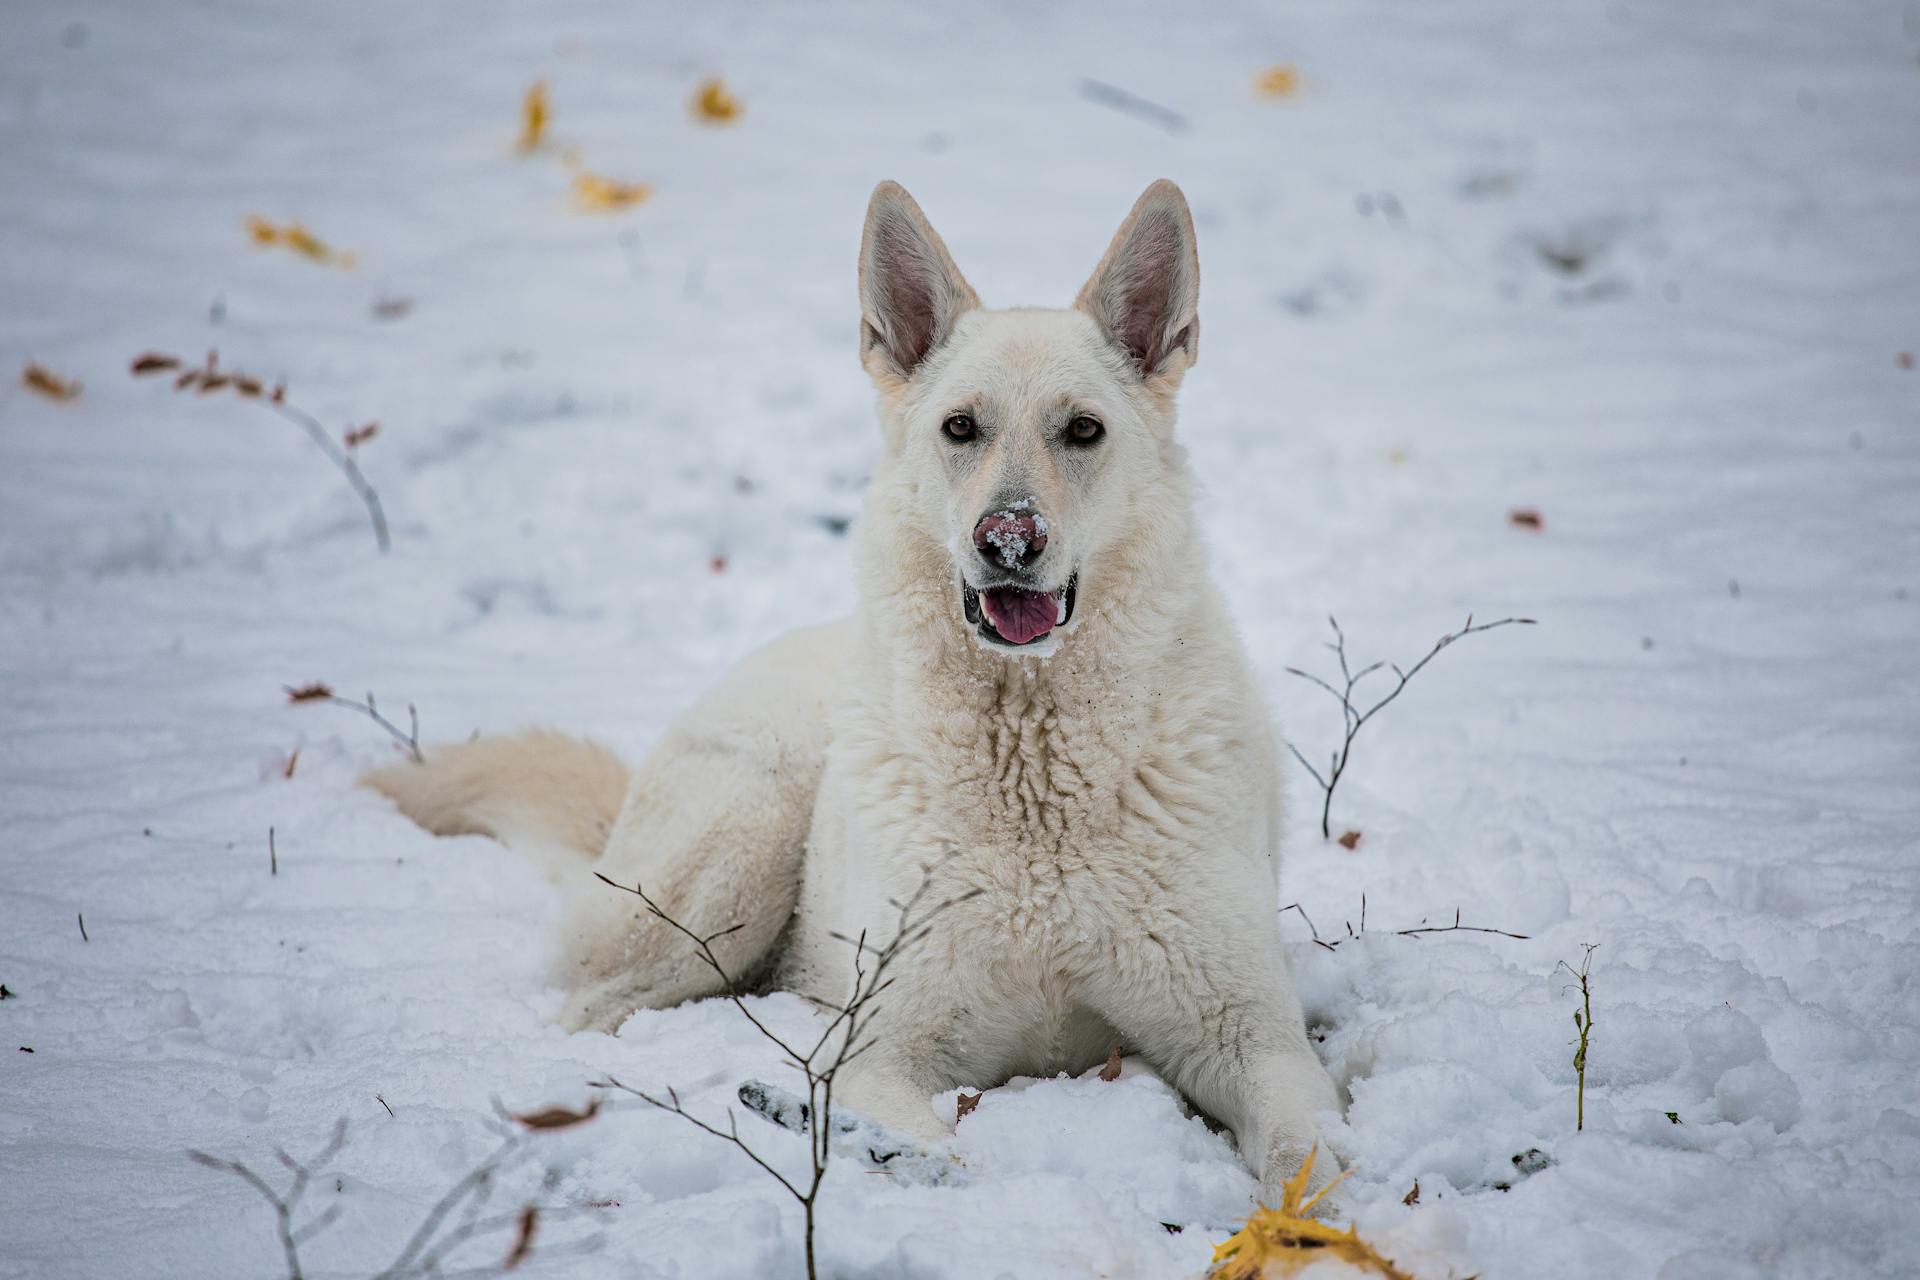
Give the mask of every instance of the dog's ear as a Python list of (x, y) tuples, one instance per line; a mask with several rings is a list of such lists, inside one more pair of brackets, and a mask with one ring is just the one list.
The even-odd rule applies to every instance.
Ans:
[(1187, 203), (1179, 187), (1164, 178), (1151, 184), (1141, 195), (1074, 304), (1093, 319), (1112, 342), (1124, 352), (1145, 381), (1166, 378), (1175, 381), (1197, 359), (1197, 306), (1199, 274), (1194, 228)]
[(961, 314), (980, 305), (977, 296), (959, 271), (944, 244), (912, 197), (898, 183), (883, 181), (872, 194), (866, 219), (859, 261), (862, 361), (878, 383), (909, 379), (916, 369), (951, 333)]

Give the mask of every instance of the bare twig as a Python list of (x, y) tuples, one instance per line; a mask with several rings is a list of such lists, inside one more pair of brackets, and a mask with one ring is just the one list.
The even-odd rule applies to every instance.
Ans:
[(809, 1138), (809, 1173), (797, 1181), (781, 1173), (740, 1137), (732, 1108), (727, 1109), (724, 1129), (689, 1112), (670, 1086), (664, 1098), (626, 1084), (609, 1075), (593, 1086), (622, 1091), (655, 1108), (677, 1116), (702, 1131), (739, 1149), (801, 1205), (805, 1227), (804, 1252), (808, 1280), (818, 1280), (815, 1241), (817, 1200), (829, 1162), (836, 1123), (833, 1114), (833, 1086), (840, 1071), (877, 1042), (869, 1032), (875, 1013), (874, 1001), (892, 984), (887, 972), (903, 952), (926, 936), (936, 915), (975, 895), (968, 893), (922, 908), (932, 884), (932, 867), (926, 867), (918, 889), (904, 901), (889, 902), (898, 912), (893, 939), (882, 947), (869, 944), (864, 931), (856, 938), (840, 938), (853, 948), (853, 978), (850, 995), (843, 1005), (814, 1000), (831, 1017), (810, 1046), (796, 1045), (767, 1026), (743, 1000), (737, 982), (714, 951), (711, 943), (740, 929), (739, 924), (704, 935), (670, 915), (638, 883), (630, 888), (595, 872), (605, 884), (638, 897), (653, 916), (687, 939), (722, 983), (725, 996), (757, 1032), (778, 1049), (806, 1081), (807, 1093), (798, 1118)]
[(293, 1174), (286, 1191), (279, 1192), (253, 1169), (241, 1162), (213, 1156), (201, 1151), (189, 1151), (189, 1157), (203, 1166), (234, 1174), (266, 1199), (274, 1210), (277, 1235), (282, 1247), (288, 1280), (305, 1280), (298, 1248), (333, 1222), (340, 1212), (337, 1204), (301, 1226), (293, 1225), (301, 1202), (311, 1184), (316, 1169), (322, 1171), (344, 1146), (348, 1123), (343, 1119), (336, 1123), (329, 1140), (320, 1152), (305, 1162), (298, 1161), (283, 1150), (276, 1149), (275, 1156)]
[[(1471, 926), (1461, 923), (1461, 912), (1457, 907), (1454, 922), (1443, 926), (1433, 926), (1423, 923), (1415, 927), (1392, 930), (1393, 936), (1417, 936), (1435, 933), (1462, 932), (1479, 932), (1519, 940), (1529, 940), (1529, 936), (1487, 926)], [(1308, 925), (1312, 941), (1321, 948), (1331, 951), (1336, 950), (1344, 942), (1366, 935), (1367, 896), (1363, 893), (1361, 897), (1360, 924), (1357, 933), (1351, 921), (1346, 923), (1347, 937), (1329, 942), (1321, 937), (1302, 904), (1296, 902), (1282, 907), (1279, 912), (1296, 911)]]
[(277, 852), (275, 828), (270, 824), (269, 831), (270, 875), (277, 877)]
[(415, 763), (424, 763), (424, 757), (419, 744), (419, 721), (416, 706), (408, 702), (409, 728), (403, 731), (378, 711), (374, 696), (370, 691), (363, 702), (335, 695), (326, 685), (313, 685), (302, 687), (282, 685), (290, 700), (297, 702), (324, 701), (356, 711), (366, 716), (383, 729), (401, 746), (407, 750)]
[[(1400, 695), (1412, 678), (1445, 648), (1468, 635), (1510, 625), (1535, 625), (1534, 619), (1511, 617), (1476, 625), (1471, 614), (1461, 628), (1442, 636), (1416, 664), (1404, 670), (1394, 664), (1379, 661), (1355, 671), (1350, 668), (1343, 631), (1334, 617), (1328, 619), (1336, 639), (1327, 646), (1337, 657), (1343, 688), (1305, 670), (1287, 666), (1287, 672), (1310, 683), (1334, 697), (1341, 705), (1344, 731), (1341, 745), (1330, 754), (1328, 770), (1324, 776), (1290, 741), (1287, 748), (1323, 791), (1322, 826), (1323, 838), (1331, 838), (1330, 810), (1334, 792), (1350, 761), (1352, 744), (1363, 726)], [(1363, 712), (1353, 700), (1358, 684), (1382, 668), (1390, 669), (1398, 679), (1393, 688)]]
[[(367, 510), (379, 550), (383, 555), (390, 550), (390, 536), (384, 510), (376, 491), (365, 479), (349, 449), (339, 446), (316, 418), (286, 400), (284, 384), (277, 384), (268, 392), (262, 379), (218, 367), (217, 352), (209, 351), (205, 366), (187, 370), (174, 378), (175, 391), (196, 389), (203, 395), (227, 389), (244, 399), (251, 400), (300, 428), (342, 474)], [(177, 356), (150, 352), (134, 359), (130, 369), (136, 377), (180, 370), (184, 362)]]
[(84, 914), (76, 912), (76, 916), (80, 934), (83, 940), (83, 943), (90, 942), (84, 922)]
[(1183, 132), (1187, 127), (1187, 120), (1178, 113), (1158, 103), (1111, 84), (1089, 78), (1080, 81), (1079, 94), (1085, 99), (1135, 117), (1171, 133)]

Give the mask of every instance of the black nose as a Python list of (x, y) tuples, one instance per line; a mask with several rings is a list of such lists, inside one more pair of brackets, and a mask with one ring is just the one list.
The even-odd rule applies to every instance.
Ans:
[(975, 547), (987, 561), (1008, 569), (1032, 565), (1043, 553), (1047, 543), (1046, 519), (1036, 513), (1006, 509), (984, 516), (976, 525), (972, 535)]

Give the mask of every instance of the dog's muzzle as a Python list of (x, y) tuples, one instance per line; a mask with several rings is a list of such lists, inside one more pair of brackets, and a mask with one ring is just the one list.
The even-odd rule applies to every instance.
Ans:
[(1007, 585), (977, 589), (960, 580), (964, 616), (984, 642), (1011, 649), (1038, 646), (1072, 618), (1077, 598), (1077, 573), (1062, 587), (1054, 591), (1038, 591)]

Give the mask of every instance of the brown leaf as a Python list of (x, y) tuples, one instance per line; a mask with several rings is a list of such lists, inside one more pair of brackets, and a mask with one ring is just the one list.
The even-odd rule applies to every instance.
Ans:
[(728, 558), (724, 555), (716, 555), (711, 558), (708, 566), (711, 573), (717, 575), (725, 573), (729, 566)]
[(719, 124), (731, 123), (741, 115), (743, 108), (738, 98), (728, 91), (723, 81), (718, 77), (711, 77), (700, 84), (691, 103), (691, 109), (696, 118), (708, 123)]
[(540, 1130), (555, 1130), (571, 1127), (591, 1120), (599, 1112), (603, 1099), (596, 1095), (582, 1111), (575, 1111), (562, 1107), (553, 1107), (530, 1113), (515, 1113), (512, 1117), (526, 1128)]
[(1420, 1203), (1420, 1186), (1416, 1177), (1411, 1189), (1402, 1200), (1403, 1205), (1412, 1206)]
[(1513, 508), (1508, 515), (1509, 523), (1516, 527), (1536, 531), (1544, 530), (1544, 521), (1540, 511), (1532, 508)]
[(1338, 844), (1350, 851), (1356, 849), (1363, 837), (1359, 830), (1349, 829), (1336, 839)]
[(314, 682), (301, 686), (285, 686), (289, 701), (294, 703), (328, 699), (333, 696), (333, 692), (329, 686), (322, 682)]
[(283, 770), (283, 778), (292, 780), (297, 767), (300, 755), (300, 748), (295, 748), (289, 756)]
[(525, 93), (522, 106), (522, 132), (516, 146), (523, 153), (537, 150), (543, 142), (550, 118), (550, 106), (546, 82), (542, 80), (534, 82)]
[(179, 375), (175, 380), (174, 387), (175, 391), (182, 391), (199, 382), (204, 375), (202, 371), (197, 369), (190, 369)]
[(643, 202), (650, 198), (653, 192), (651, 185), (646, 183), (627, 183), (589, 172), (580, 172), (574, 179), (573, 187), (576, 205), (585, 212), (615, 212)]
[(131, 365), (131, 373), (137, 377), (178, 368), (182, 363), (178, 357), (156, 352), (147, 352), (136, 358)]
[(202, 373), (200, 378), (199, 393), (203, 395), (208, 394), (230, 385), (233, 379), (224, 374), (210, 374)]
[(380, 429), (379, 423), (374, 421), (357, 428), (349, 429), (345, 434), (343, 438), (345, 446), (349, 449), (353, 449), (375, 437)]
[(1103, 1081), (1112, 1082), (1118, 1079), (1122, 1070), (1122, 1058), (1120, 1046), (1116, 1045), (1112, 1048), (1105, 1064), (1099, 1072), (1099, 1078)]
[(1254, 91), (1259, 96), (1272, 99), (1281, 99), (1293, 97), (1299, 92), (1301, 85), (1301, 76), (1293, 66), (1277, 65), (1261, 73), (1254, 82)]
[(56, 401), (70, 401), (80, 394), (81, 386), (78, 382), (63, 378), (37, 363), (27, 363), (22, 374), (22, 384), (43, 396)]
[(275, 385), (270, 394), (269, 399), (276, 404), (284, 402), (286, 394), (286, 385), (282, 382)]
[(956, 1107), (956, 1124), (968, 1116), (978, 1107), (983, 1095), (979, 1093), (968, 1093), (962, 1092), (957, 1096)]
[(537, 1205), (527, 1204), (519, 1214), (514, 1242), (503, 1263), (503, 1269), (513, 1270), (530, 1255), (538, 1224), (539, 1212)]

